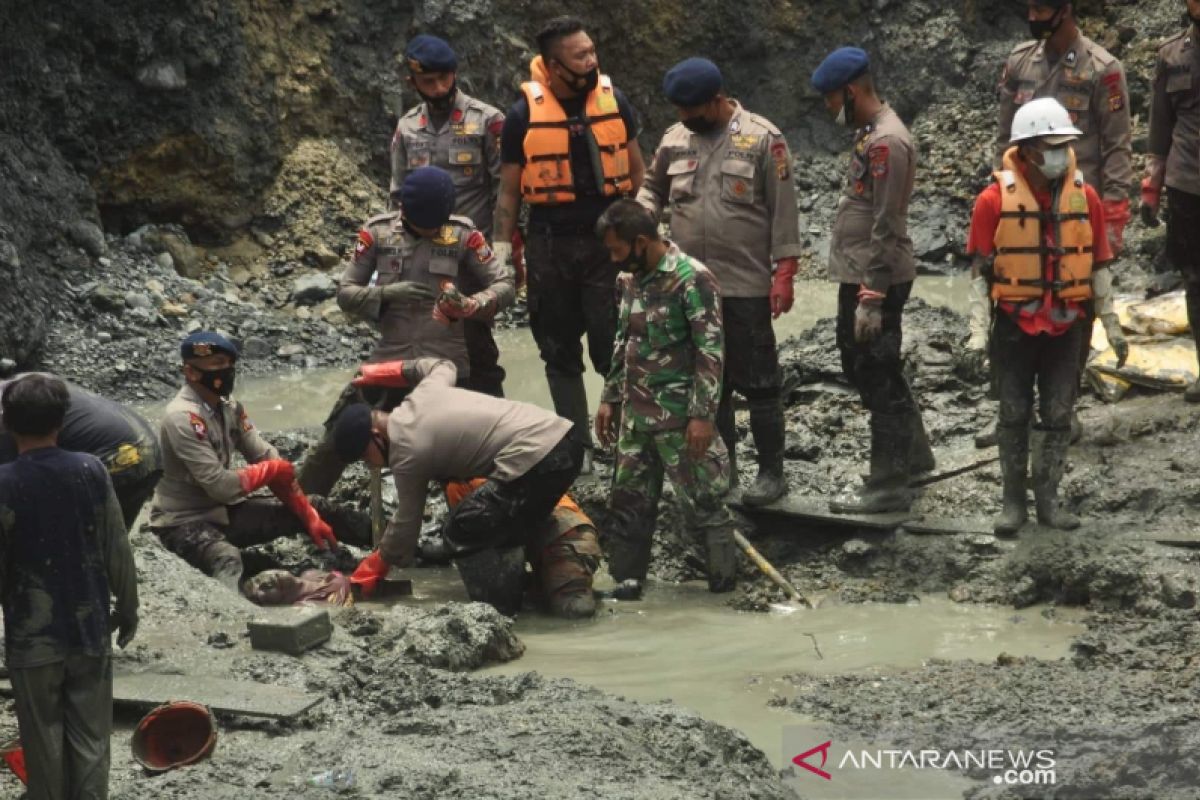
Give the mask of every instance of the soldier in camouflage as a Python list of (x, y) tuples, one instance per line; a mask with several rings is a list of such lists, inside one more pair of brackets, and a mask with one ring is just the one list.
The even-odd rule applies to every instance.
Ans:
[(714, 435), (723, 366), (723, 331), (719, 288), (711, 271), (659, 236), (655, 220), (635, 201), (621, 199), (604, 212), (596, 226), (613, 260), (619, 264), (619, 317), (612, 369), (607, 378), (595, 424), (597, 437), (605, 447), (616, 441), (617, 453), (610, 507), (615, 523), (607, 549), (610, 572), (619, 585), (615, 594), (620, 599), (639, 599), (648, 568), (664, 472), (681, 500), (687, 526), (704, 537), (710, 592), (732, 591), (736, 582), (736, 552), (732, 534), (735, 520), (722, 501), (730, 480), (728, 455), (722, 439)]

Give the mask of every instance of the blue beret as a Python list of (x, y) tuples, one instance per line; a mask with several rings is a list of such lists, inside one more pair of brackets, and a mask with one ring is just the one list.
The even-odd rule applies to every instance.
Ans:
[(190, 334), (181, 342), (180, 351), (183, 360), (205, 357), (222, 351), (236, 360), (240, 354), (238, 349), (230, 340), (218, 333), (211, 331), (198, 330)]
[(409, 42), (404, 53), (404, 57), (411, 72), (419, 74), (429, 72), (453, 72), (457, 70), (458, 63), (456, 53), (445, 40), (435, 36), (424, 34), (416, 37)]
[(670, 102), (674, 105), (682, 107), (699, 106), (713, 99), (722, 88), (723, 80), (719, 68), (710, 60), (697, 57), (692, 57), (679, 62), (666, 73), (663, 84), (663, 91)]
[(829, 54), (811, 76), (812, 87), (823, 95), (846, 86), (869, 70), (869, 58), (864, 50), (854, 47), (842, 47)]
[(439, 228), (446, 223), (454, 208), (455, 198), (455, 189), (453, 180), (447, 172), (437, 167), (420, 167), (407, 175), (400, 190), (400, 201), (404, 217), (414, 226), (428, 229)]
[(362, 459), (371, 438), (371, 408), (367, 403), (353, 403), (343, 409), (335, 422), (333, 432), (334, 448), (337, 455), (343, 462), (350, 463)]

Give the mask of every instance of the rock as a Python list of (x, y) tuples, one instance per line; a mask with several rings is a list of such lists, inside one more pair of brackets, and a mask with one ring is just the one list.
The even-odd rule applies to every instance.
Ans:
[(347, 321), (347, 317), (343, 311), (334, 304), (323, 309), (320, 313), (321, 319), (328, 324), (339, 328), (345, 325)]
[(185, 306), (171, 302), (164, 302), (160, 307), (159, 311), (163, 316), (171, 318), (179, 318), (186, 317), (189, 312)]
[(106, 344), (110, 343), (113, 339), (112, 334), (106, 331), (100, 331), (96, 336), (96, 341), (101, 344)]
[(298, 320), (307, 321), (312, 318), (312, 311), (307, 307), (303, 306), (296, 309), (295, 315)]
[(98, 285), (87, 297), (89, 302), (100, 311), (119, 314), (126, 309), (125, 294), (118, 289), (105, 285)]
[(150, 89), (169, 91), (174, 91), (186, 88), (187, 82), (185, 68), (181, 62), (173, 61), (156, 61), (139, 68), (137, 75), (137, 81), (143, 86)]
[(0, 376), (6, 376), (13, 373), (17, 367), (17, 363), (12, 359), (6, 357), (4, 358), (0, 358)]
[(519, 657), (526, 648), (512, 630), (513, 623), (489, 605), (478, 603), (452, 603), (429, 610), (399, 604), (392, 609), (392, 619), (401, 626), (394, 649), (416, 663), (456, 671), (475, 669), (490, 663), (506, 662)]
[(204, 263), (200, 253), (182, 236), (169, 232), (162, 232), (159, 236), (160, 245), (169, 253), (172, 259), (175, 272), (183, 277), (198, 278), (204, 273)]
[(78, 220), (67, 226), (66, 231), (67, 237), (91, 256), (96, 259), (106, 252), (107, 247), (102, 229), (94, 223), (86, 220)]
[(341, 261), (340, 257), (323, 243), (319, 243), (312, 249), (305, 253), (306, 258), (313, 260), (321, 269), (331, 269), (339, 265)]
[(156, 278), (150, 278), (144, 284), (144, 288), (152, 294), (156, 299), (161, 299), (165, 296), (166, 290), (164, 284)]
[(304, 345), (292, 343), (294, 344), (287, 344), (282, 346), (276, 351), (276, 355), (280, 357), (288, 357), (302, 355), (306, 349)]
[(305, 275), (295, 280), (292, 287), (291, 298), (296, 305), (313, 305), (334, 296), (337, 290), (337, 285), (331, 277), (324, 273), (319, 272)]
[(236, 267), (230, 271), (229, 276), (230, 280), (236, 285), (240, 287), (246, 286), (254, 277), (253, 273), (249, 270), (243, 267)]
[(155, 262), (158, 267), (164, 271), (173, 271), (175, 267), (175, 262), (172, 256), (167, 252), (162, 252), (155, 256)]
[(245, 357), (256, 359), (261, 359), (269, 357), (273, 350), (271, 343), (265, 339), (260, 337), (249, 337), (244, 340), (242, 347), (242, 352)]
[(125, 294), (124, 298), (124, 302), (127, 307), (133, 309), (149, 309), (153, 307), (151, 299), (146, 295), (131, 291)]

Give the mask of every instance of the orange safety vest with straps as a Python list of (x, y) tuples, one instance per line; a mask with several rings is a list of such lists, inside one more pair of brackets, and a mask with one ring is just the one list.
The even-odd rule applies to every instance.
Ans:
[[(1004, 169), (993, 173), (1001, 189), (1002, 205), (999, 223), (994, 237), (995, 249), (991, 291), (992, 298), (999, 301), (1024, 302), (1042, 297), (1048, 287), (1059, 300), (1086, 300), (1092, 296), (1093, 234), (1082, 172), (1077, 170), (1074, 152), (1070, 150), (1067, 175), (1073, 175), (1073, 180), (1063, 181), (1056, 210), (1043, 212), (1028, 182), (1016, 163), (1017, 146), (1006, 150), (1003, 159)], [(1045, 264), (1050, 255), (1059, 257), (1052, 277), (1047, 278)], [(1055, 246), (1048, 247), (1045, 232), (1045, 225), (1053, 225)]]
[[(525, 164), (521, 177), (522, 200), (531, 204), (562, 204), (574, 202), (576, 198), (570, 158), (569, 129), (571, 124), (561, 104), (549, 89), (549, 78), (539, 55), (531, 64), (531, 80), (521, 85), (531, 113), (529, 126), (524, 139)], [(619, 109), (611, 78), (601, 74), (597, 86), (586, 98), (584, 116), (598, 152), (602, 178), (601, 192), (605, 196), (627, 195), (633, 191), (628, 154), (628, 133)]]

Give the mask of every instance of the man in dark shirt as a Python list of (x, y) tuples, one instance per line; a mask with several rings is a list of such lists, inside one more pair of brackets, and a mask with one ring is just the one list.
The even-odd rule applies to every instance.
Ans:
[[(97, 457), (105, 466), (113, 483), (127, 529), (132, 527), (144, 503), (150, 498), (161, 475), (161, 452), (156, 431), (145, 419), (132, 409), (67, 382), (69, 404), (58, 440), (58, 446), (65, 450), (90, 454)], [(19, 453), (13, 436), (4, 429), (3, 420), (0, 416), (0, 465), (15, 461)], [(0, 397), (11, 382), (0, 382)]]
[[(55, 444), (69, 403), (67, 385), (52, 376), (33, 374), (9, 384), (1, 400), (6, 427), (15, 440), (19, 455), (13, 463), (0, 466), (0, 600), (3, 606), (6, 663), (12, 681), (19, 731), (28, 769), (28, 798), (106, 798), (112, 721), (111, 631), (115, 625), (123, 649), (136, 634), (138, 602), (135, 567), (119, 505), (104, 466), (95, 456), (63, 450)], [(115, 613), (110, 617), (110, 592), (116, 599)]]
[(586, 335), (592, 367), (603, 376), (609, 372), (616, 326), (616, 268), (593, 232), (602, 212), (617, 198), (635, 195), (646, 171), (636, 137), (640, 131), (637, 112), (607, 76), (600, 73), (594, 45), (580, 20), (562, 16), (550, 22), (537, 36), (540, 54), (531, 62), (531, 80), (522, 85), (522, 97), (508, 110), (501, 139), (501, 183), (494, 220), (494, 249), (503, 262), (511, 258), (510, 242), (522, 200), (531, 206), (525, 253), (528, 276), (528, 303), (531, 325), (545, 369), (556, 412), (575, 423), (572, 435), (590, 447), (590, 417), (582, 375), (584, 368), (581, 337)]

